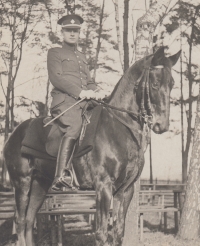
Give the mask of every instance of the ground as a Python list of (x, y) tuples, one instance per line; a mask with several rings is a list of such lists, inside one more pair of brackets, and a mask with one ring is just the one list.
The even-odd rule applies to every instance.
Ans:
[[(159, 214), (146, 214), (144, 217), (144, 241), (134, 245), (141, 246), (196, 246), (200, 246), (200, 240), (196, 241), (191, 241), (181, 240), (176, 237), (174, 229), (173, 213), (168, 213), (168, 221), (167, 230), (164, 231), (163, 227), (164, 226), (160, 227), (159, 222)], [(72, 233), (66, 232), (63, 233), (63, 246), (94, 246), (94, 232), (88, 231), (86, 232), (76, 232), (78, 233), (70, 232)], [(0, 246), (11, 246), (11, 241), (16, 239), (11, 236), (12, 228), (12, 220), (8, 220), (3, 222), (0, 226)], [(40, 246), (51, 246), (51, 239), (50, 237), (51, 233), (50, 231), (45, 234), (43, 239), (41, 242)], [(132, 245), (133, 242), (129, 244)]]

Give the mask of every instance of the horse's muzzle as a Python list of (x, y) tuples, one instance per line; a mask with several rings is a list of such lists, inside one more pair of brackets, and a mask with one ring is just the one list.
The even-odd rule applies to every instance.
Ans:
[(152, 129), (154, 132), (154, 133), (159, 134), (161, 134), (167, 131), (168, 131), (169, 127), (165, 126), (167, 127), (162, 127), (161, 124), (158, 123), (154, 124), (154, 125)]

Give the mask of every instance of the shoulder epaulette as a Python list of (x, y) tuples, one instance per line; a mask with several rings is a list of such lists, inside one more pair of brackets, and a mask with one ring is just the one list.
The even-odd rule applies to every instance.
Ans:
[(58, 50), (62, 48), (63, 47), (53, 47), (48, 50)]

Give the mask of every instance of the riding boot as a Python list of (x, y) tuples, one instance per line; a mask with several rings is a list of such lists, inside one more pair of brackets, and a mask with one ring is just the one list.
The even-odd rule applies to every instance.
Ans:
[(62, 187), (65, 187), (72, 188), (72, 179), (70, 167), (71, 167), (71, 161), (75, 144), (76, 140), (77, 139), (71, 138), (73, 137), (64, 136), (61, 141), (61, 143), (59, 149), (57, 160), (56, 171), (55, 176), (51, 189), (55, 191), (57, 191), (61, 190)]

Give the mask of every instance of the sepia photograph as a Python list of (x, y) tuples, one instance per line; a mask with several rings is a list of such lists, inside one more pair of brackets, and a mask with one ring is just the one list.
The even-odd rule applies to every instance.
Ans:
[(200, 246), (200, 40), (200, 0), (0, 0), (0, 246)]

